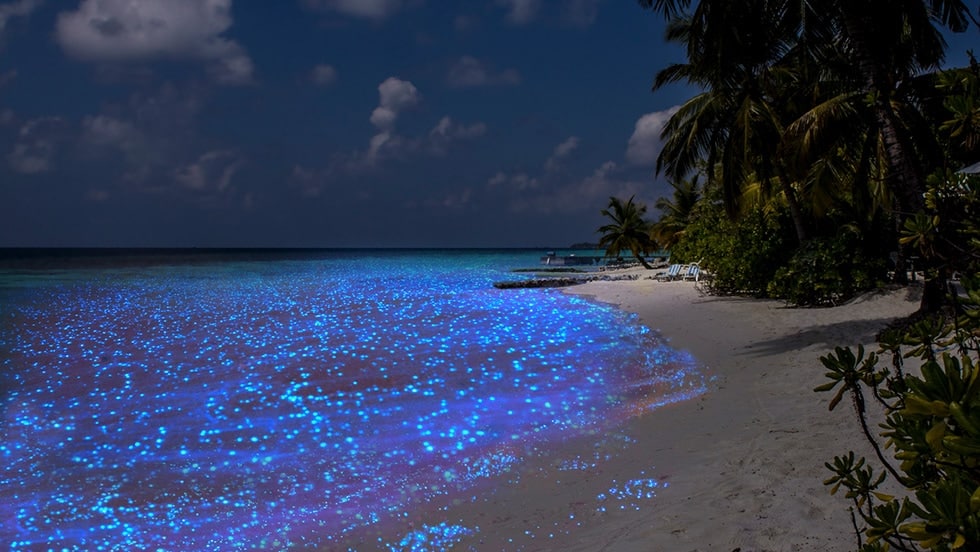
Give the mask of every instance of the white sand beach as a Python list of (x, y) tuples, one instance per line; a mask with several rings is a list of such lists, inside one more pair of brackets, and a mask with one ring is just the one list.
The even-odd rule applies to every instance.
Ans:
[[(501, 488), (488, 497), (450, 509), (450, 520), (458, 516), (481, 531), (460, 546), (464, 549), (493, 550), (634, 551), (836, 551), (856, 548), (845, 498), (831, 495), (821, 482), (828, 474), (823, 463), (850, 450), (869, 457), (873, 454), (855, 424), (848, 403), (828, 413), (829, 394), (815, 394), (812, 389), (825, 381), (819, 358), (837, 345), (862, 343), (873, 346), (875, 333), (889, 321), (916, 310), (915, 288), (865, 295), (843, 306), (826, 309), (789, 309), (780, 302), (704, 295), (690, 282), (658, 282), (644, 278), (651, 272), (639, 271), (641, 280), (594, 282), (572, 288), (568, 292), (589, 295), (638, 314), (645, 325), (665, 336), (674, 348), (690, 351), (713, 379), (708, 394), (652, 411), (633, 419), (620, 433), (569, 445), (561, 456), (567, 459), (577, 446), (577, 454), (603, 458), (603, 447), (615, 452), (589, 470), (567, 472), (545, 465), (532, 468), (515, 484)], [(645, 497), (640, 508), (627, 507), (595, 512), (595, 499), (612, 485), (640, 477), (652, 478), (661, 483), (653, 497)]]

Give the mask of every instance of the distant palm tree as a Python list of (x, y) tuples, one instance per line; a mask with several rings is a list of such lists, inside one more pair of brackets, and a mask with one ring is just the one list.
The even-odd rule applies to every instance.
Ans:
[(701, 196), (697, 176), (692, 179), (670, 183), (674, 190), (672, 199), (664, 197), (658, 199), (654, 206), (663, 213), (660, 219), (651, 226), (651, 234), (659, 242), (660, 246), (666, 249), (671, 249), (683, 235), (691, 219), (692, 213)]
[(657, 245), (650, 235), (650, 224), (643, 219), (647, 210), (646, 206), (634, 203), (634, 197), (632, 196), (624, 203), (620, 198), (610, 197), (608, 207), (600, 211), (602, 215), (609, 218), (612, 222), (601, 227), (597, 231), (602, 234), (599, 242), (599, 246), (606, 249), (606, 256), (618, 256), (622, 250), (629, 251), (647, 269), (654, 268), (645, 260), (644, 256), (656, 249)]

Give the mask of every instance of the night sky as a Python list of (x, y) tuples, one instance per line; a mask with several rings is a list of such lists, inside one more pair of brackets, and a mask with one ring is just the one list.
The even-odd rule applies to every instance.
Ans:
[[(608, 196), (633, 196), (650, 204), (669, 189), (652, 174), (662, 124), (673, 108), (696, 92), (681, 86), (650, 92), (655, 72), (683, 58), (680, 50), (663, 42), (663, 19), (628, 0), (483, 0), (467, 2), (401, 0), (0, 0), (0, 247), (556, 247), (594, 239)], [(978, 40), (973, 30), (951, 42), (949, 64), (963, 64), (965, 49)]]

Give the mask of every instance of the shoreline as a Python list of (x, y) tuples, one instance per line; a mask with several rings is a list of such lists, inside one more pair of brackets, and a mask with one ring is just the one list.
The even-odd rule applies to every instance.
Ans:
[(815, 393), (812, 389), (826, 381), (819, 358), (838, 346), (864, 345), (869, 350), (876, 349), (875, 334), (889, 322), (918, 309), (917, 287), (864, 294), (839, 307), (815, 309), (788, 308), (780, 301), (702, 295), (691, 282), (657, 282), (641, 279), (634, 282), (588, 283), (569, 292), (587, 294), (638, 315), (641, 323), (661, 334), (672, 347), (689, 351), (718, 378), (708, 395), (636, 419), (636, 430), (662, 442), (657, 461), (667, 470), (679, 470), (670, 493), (664, 493), (647, 523), (637, 520), (626, 536), (612, 538), (603, 544), (609, 551), (643, 547), (653, 550), (837, 550), (854, 548), (856, 543), (845, 499), (831, 495), (822, 482), (828, 475), (824, 463), (852, 449), (857, 455), (874, 456), (847, 406), (828, 411), (829, 395)]
[[(609, 434), (576, 440), (529, 462), (517, 476), (487, 495), (447, 507), (438, 517), (468, 527), (479, 527), (479, 532), (460, 540), (455, 550), (669, 551), (832, 551), (855, 548), (855, 540), (845, 498), (831, 495), (822, 482), (828, 476), (824, 463), (850, 450), (870, 458), (873, 454), (846, 406), (828, 413), (829, 396), (811, 391), (825, 380), (819, 358), (838, 346), (864, 345), (874, 351), (874, 334), (886, 324), (917, 309), (916, 287), (866, 294), (841, 306), (821, 309), (792, 309), (777, 301), (703, 295), (692, 282), (661, 282), (645, 279), (648, 271), (639, 270), (639, 278), (589, 282), (560, 292), (585, 296), (638, 315), (639, 322), (660, 335), (673, 348), (691, 353), (710, 380), (708, 393), (642, 413)], [(628, 487), (634, 500), (602, 502), (605, 512), (596, 510), (597, 499)], [(597, 459), (589, 468), (563, 471), (558, 463), (571, 458)], [(419, 529), (423, 519), (410, 524)]]

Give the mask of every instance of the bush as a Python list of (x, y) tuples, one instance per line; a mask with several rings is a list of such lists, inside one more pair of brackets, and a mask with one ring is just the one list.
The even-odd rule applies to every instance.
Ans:
[(815, 238), (802, 245), (793, 255), (786, 264), (777, 270), (767, 288), (770, 297), (782, 299), (796, 306), (829, 306), (838, 304), (850, 298), (857, 293), (871, 289), (879, 285), (887, 276), (885, 263), (881, 258), (876, 259), (863, 253), (858, 238), (852, 233), (846, 232), (832, 238)]
[(671, 262), (699, 262), (702, 267), (712, 273), (713, 277), (709, 284), (712, 292), (723, 294), (740, 294), (766, 297), (768, 283), (772, 280), (776, 270), (789, 258), (795, 243), (791, 227), (784, 213), (768, 211), (760, 207), (734, 221), (725, 215), (722, 205), (703, 200), (692, 215), (692, 219), (678, 243), (671, 251)]
[[(880, 354), (890, 356), (890, 366), (880, 368), (876, 352), (865, 358), (863, 349), (837, 348), (834, 354), (820, 358), (831, 381), (815, 389), (821, 392), (837, 390), (830, 404), (831, 410), (850, 394), (862, 430), (875, 451), (879, 467), (850, 453), (826, 464), (833, 476), (825, 481), (833, 494), (842, 488), (852, 503), (852, 517), (859, 549), (867, 551), (904, 550), (980, 550), (980, 325), (980, 277), (974, 275), (961, 280), (966, 295), (955, 296), (958, 307), (946, 314), (934, 314), (902, 327), (887, 330), (879, 336)], [(878, 436), (872, 434), (865, 419), (867, 393), (888, 413)], [(881, 484), (891, 475), (906, 491), (902, 497), (880, 493)], [(904, 358), (921, 358), (921, 377), (905, 373)], [(890, 458), (883, 452), (889, 448), (894, 451)]]

